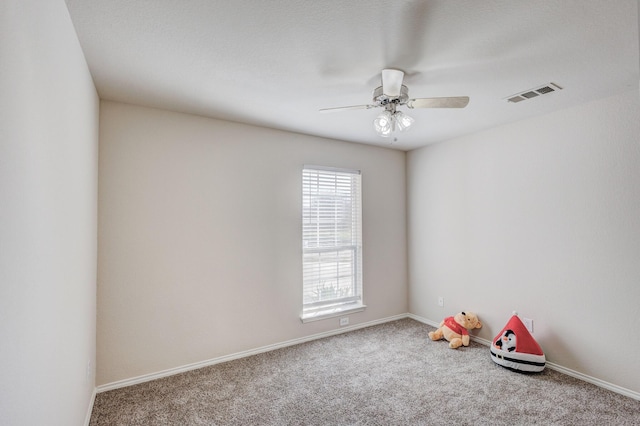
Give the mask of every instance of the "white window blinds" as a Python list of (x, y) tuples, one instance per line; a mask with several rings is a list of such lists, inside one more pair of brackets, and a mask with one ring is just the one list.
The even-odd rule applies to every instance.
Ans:
[(352, 309), (362, 308), (362, 253), (361, 230), (361, 176), (359, 171), (334, 169), (305, 166), (302, 177), (303, 197), (302, 215), (303, 229), (303, 320), (311, 318), (335, 314)]

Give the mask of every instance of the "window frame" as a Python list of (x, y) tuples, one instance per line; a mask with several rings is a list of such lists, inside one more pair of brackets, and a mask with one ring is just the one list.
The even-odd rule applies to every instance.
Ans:
[[(362, 269), (362, 178), (360, 170), (338, 168), (313, 165), (304, 165), (302, 171), (302, 275), (302, 311), (300, 317), (304, 323), (362, 311), (367, 307), (364, 303)], [(341, 296), (312, 301), (308, 301), (313, 285), (318, 298), (322, 297), (320, 292), (337, 293), (346, 293)], [(327, 206), (334, 209), (335, 218), (331, 219)], [(327, 259), (323, 261), (322, 256), (326, 255)], [(329, 280), (332, 284), (324, 285)]]

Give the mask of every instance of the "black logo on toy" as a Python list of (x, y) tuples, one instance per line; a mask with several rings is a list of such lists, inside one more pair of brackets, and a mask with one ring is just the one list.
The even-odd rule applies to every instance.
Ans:
[(501, 349), (510, 352), (516, 351), (516, 335), (511, 329), (507, 329), (509, 330), (504, 331), (502, 335), (495, 343), (496, 346)]

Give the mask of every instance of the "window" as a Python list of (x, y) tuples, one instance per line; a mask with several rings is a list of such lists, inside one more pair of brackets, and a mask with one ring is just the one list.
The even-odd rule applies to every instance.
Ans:
[(343, 314), (348, 311), (363, 310), (362, 287), (361, 199), (361, 176), (359, 171), (347, 170), (310, 166), (305, 166), (302, 173), (303, 271), (303, 309), (302, 318), (304, 322)]

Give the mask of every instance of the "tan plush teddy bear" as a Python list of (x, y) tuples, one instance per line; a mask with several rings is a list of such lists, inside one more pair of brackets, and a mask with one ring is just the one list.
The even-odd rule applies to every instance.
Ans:
[(449, 347), (455, 349), (461, 346), (461, 345), (468, 346), (470, 341), (469, 330), (478, 329), (482, 327), (482, 325), (477, 316), (477, 315), (471, 312), (461, 312), (446, 318), (440, 323), (440, 327), (434, 332), (429, 332), (428, 334), (430, 339), (435, 341), (444, 338), (449, 342)]

